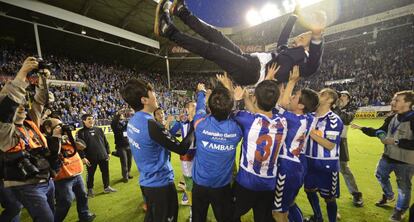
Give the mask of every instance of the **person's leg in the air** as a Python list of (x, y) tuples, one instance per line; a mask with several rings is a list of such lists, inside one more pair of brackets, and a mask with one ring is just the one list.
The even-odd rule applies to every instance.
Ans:
[(170, 14), (178, 17), (190, 28), (195, 32), (208, 41), (220, 45), (225, 48), (238, 54), (243, 54), (242, 50), (223, 34), (212, 26), (202, 21), (191, 13), (186, 6), (183, 0), (174, 0), (174, 1), (170, 9)]
[(154, 31), (158, 35), (165, 37), (191, 52), (199, 55), (204, 58), (214, 62), (226, 71), (231, 76), (232, 76), (237, 83), (243, 85), (248, 85), (255, 84), (258, 80), (260, 76), (260, 63), (258, 58), (253, 56), (243, 55), (238, 54), (220, 45), (192, 37), (181, 32), (175, 27), (171, 20), (167, 9), (163, 9), (166, 3), (166, 0), (161, 0), (158, 7), (156, 18), (156, 23)]

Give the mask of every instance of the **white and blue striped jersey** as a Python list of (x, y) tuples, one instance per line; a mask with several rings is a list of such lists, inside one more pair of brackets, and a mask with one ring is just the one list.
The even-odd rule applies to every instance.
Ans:
[(286, 119), (287, 123), (287, 129), (288, 127), (286, 138), (282, 147), (279, 154), (279, 157), (285, 159), (297, 162), (300, 162), (299, 157), (301, 153), (305, 152), (304, 148), (308, 139), (310, 130), (314, 117), (310, 114), (298, 115), (289, 111), (288, 111), (281, 107), (278, 107), (278, 111), (280, 115), (281, 115)]
[(341, 137), (340, 136), (344, 126), (342, 121), (339, 116), (330, 111), (323, 116), (317, 117), (313, 114), (314, 118), (313, 129), (318, 130), (321, 136), (326, 139), (335, 144), (335, 146), (332, 150), (328, 150), (311, 138), (308, 140), (305, 152), (305, 155), (309, 158), (322, 161), (337, 160), (339, 159), (339, 153)]
[(252, 190), (261, 191), (274, 189), (276, 180), (275, 181), (277, 167), (276, 164), (279, 151), (286, 137), (287, 125), (286, 120), (276, 112), (274, 112), (271, 118), (261, 114), (248, 112), (249, 111), (238, 111), (232, 116), (242, 128), (243, 134), (243, 140), (239, 171), (236, 178), (237, 182), (244, 187)]

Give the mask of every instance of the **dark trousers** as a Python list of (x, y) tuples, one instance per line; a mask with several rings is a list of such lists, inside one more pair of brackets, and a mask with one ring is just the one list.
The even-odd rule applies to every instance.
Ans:
[(205, 222), (207, 218), (208, 208), (211, 203), (215, 218), (219, 222), (224, 222), (231, 221), (233, 214), (234, 210), (232, 190), (230, 184), (220, 188), (210, 188), (203, 186), (199, 185), (194, 182), (192, 192), (193, 197), (192, 214), (192, 218), (193, 222)]
[(84, 218), (88, 217), (89, 212), (87, 195), (84, 184), (83, 179), (81, 175), (76, 176), (71, 178), (55, 181), (56, 208), (55, 217), (55, 222), (59, 222), (64, 220), (71, 206), (73, 200), (76, 196), (77, 211), (79, 220), (86, 219)]
[(47, 182), (36, 184), (25, 185), (13, 187), (10, 188), (18, 201), (26, 208), (31, 217), (34, 222), (54, 222), (54, 209), (55, 211), (54, 202), (54, 194), (55, 190), (53, 181), (50, 180)]
[(103, 160), (95, 161), (90, 161), (90, 166), (87, 167), (87, 187), (88, 189), (92, 189), (94, 185), (94, 177), (97, 166), (99, 165), (100, 170), (102, 175), (102, 179), (104, 187), (105, 188), (107, 188), (109, 185), (109, 161), (104, 159)]
[(254, 221), (257, 222), (274, 222), (272, 215), (272, 208), (274, 197), (274, 191), (255, 191), (245, 188), (236, 182), (234, 184), (234, 193), (236, 201), (235, 202), (235, 206), (234, 221), (240, 221), (240, 217), (245, 214), (251, 209), (253, 209)]
[(414, 222), (414, 204), (412, 204), (410, 209), (409, 218), (409, 222)]
[(226, 71), (238, 84), (245, 85), (255, 84), (259, 80), (260, 74), (260, 63), (258, 58), (242, 52), (240, 48), (220, 32), (213, 27), (207, 24), (202, 22), (188, 11), (180, 15), (181, 20), (194, 31), (207, 41), (192, 37), (181, 32), (174, 27), (168, 38), (180, 46), (198, 55), (215, 63)]
[(172, 183), (168, 185), (163, 187), (145, 187), (141, 186), (141, 189), (145, 197), (147, 205), (147, 210), (145, 216), (144, 222), (176, 222), (178, 215), (178, 205), (177, 192), (174, 184)]
[(121, 147), (117, 149), (118, 156), (119, 155), (121, 167), (122, 173), (122, 177), (127, 180), (129, 175), (131, 168), (132, 161), (131, 163), (132, 158), (131, 149), (128, 148), (130, 147)]
[(0, 181), (0, 204), (3, 209), (3, 210), (0, 215), (0, 221), (9, 222), (19, 222), (20, 220), (20, 214), (22, 206), (20, 202), (18, 201), (10, 189), (11, 188), (4, 188), (3, 184), (4, 183)]

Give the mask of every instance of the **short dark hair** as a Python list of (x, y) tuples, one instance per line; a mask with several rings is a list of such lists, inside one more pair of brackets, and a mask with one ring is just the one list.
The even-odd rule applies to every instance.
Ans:
[(303, 105), (304, 105), (304, 113), (308, 113), (316, 111), (319, 105), (319, 98), (317, 92), (311, 89), (307, 88), (301, 90), (301, 95), (299, 99), (299, 103)]
[(338, 93), (333, 89), (329, 88), (325, 88), (320, 91), (324, 91), (328, 93), (329, 95), (333, 100), (330, 106), (331, 107), (335, 104), (336, 104), (337, 101), (339, 97), (338, 98)]
[(148, 83), (142, 80), (138, 79), (131, 79), (127, 81), (127, 82), (124, 86), (120, 91), (120, 93), (122, 97), (135, 111), (139, 111), (143, 109), (144, 105), (142, 104), (141, 99), (143, 97), (147, 97), (147, 99), (149, 95), (148, 93), (149, 91), (153, 91), (153, 87)]
[(414, 91), (412, 90), (405, 90), (403, 91), (398, 92), (394, 95), (399, 96), (404, 96), (404, 101), (406, 102), (410, 102), (411, 106), (413, 106), (414, 104)]
[(208, 100), (208, 105), (211, 112), (211, 115), (217, 119), (219, 121), (226, 120), (230, 114), (233, 108), (234, 103), (234, 99), (229, 90), (228, 89), (221, 86), (216, 86), (218, 87), (214, 88)]
[(256, 86), (254, 93), (257, 102), (258, 108), (267, 112), (272, 110), (275, 107), (280, 95), (280, 90), (279, 90), (277, 82), (273, 80), (265, 80), (261, 82)]
[(92, 114), (84, 114), (84, 116), (83, 114), (81, 118), (82, 120), (83, 121), (87, 121), (85, 120), (89, 117), (93, 117)]

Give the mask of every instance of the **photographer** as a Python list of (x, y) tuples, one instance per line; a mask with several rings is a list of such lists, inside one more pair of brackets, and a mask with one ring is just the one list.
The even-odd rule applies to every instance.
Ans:
[[(1, 176), (4, 180), (4, 187), (11, 190), (16, 198), (27, 210), (34, 221), (50, 222), (54, 221), (54, 185), (50, 178), (52, 170), (50, 164), (53, 160), (47, 145), (46, 139), (39, 130), (41, 115), (44, 105), (47, 101), (47, 91), (46, 80), (50, 73), (45, 67), (44, 63), (33, 57), (28, 57), (24, 62), (21, 68), (14, 79), (6, 84), (0, 93), (0, 159), (2, 172)], [(36, 73), (40, 74), (39, 83), (32, 103), (25, 99), (26, 89), (29, 85), (27, 78), (29, 73)]]
[(114, 134), (115, 142), (115, 148), (120, 158), (121, 167), (123, 179), (122, 180), (125, 184), (130, 179), (134, 178), (130, 175), (132, 155), (127, 136), (127, 124), (128, 122), (126, 118), (126, 110), (122, 110), (117, 112), (113, 119), (111, 123), (111, 127)]
[(60, 222), (64, 220), (71, 206), (74, 196), (76, 197), (78, 217), (80, 222), (86, 222), (93, 221), (96, 216), (89, 211), (87, 195), (82, 177), (83, 167), (83, 163), (75, 147), (71, 144), (76, 143), (77, 148), (81, 149), (85, 148), (84, 144), (74, 141), (72, 134), (71, 134), (75, 127), (70, 125), (64, 125), (59, 118), (50, 118), (45, 120), (42, 126), (51, 150), (60, 150), (59, 155), (59, 159), (61, 162), (61, 166), (58, 174), (54, 177), (56, 201), (56, 210), (54, 218), (54, 222)]

